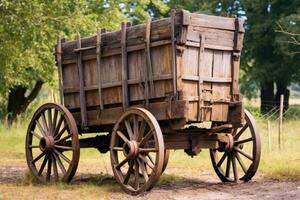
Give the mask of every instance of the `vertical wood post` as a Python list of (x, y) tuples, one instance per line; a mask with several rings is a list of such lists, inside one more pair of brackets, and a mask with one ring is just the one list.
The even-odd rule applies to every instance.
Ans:
[(127, 57), (126, 40), (126, 30), (127, 24), (124, 22), (122, 22), (121, 25), (121, 46), (122, 64), (122, 85), (123, 109), (126, 110), (129, 106), (128, 89), (128, 74)]
[(270, 152), (272, 148), (271, 147), (271, 125), (269, 120), (267, 121), (268, 127), (268, 144), (269, 150)]
[(97, 74), (98, 80), (97, 78), (98, 84), (98, 93), (99, 103), (100, 111), (103, 110), (102, 92), (102, 88), (101, 71), (101, 39), (102, 29), (99, 29), (97, 32), (97, 43), (96, 47), (97, 63)]
[(281, 145), (282, 133), (282, 129), (283, 113), (283, 107), (284, 95), (280, 95), (280, 105), (279, 120), (279, 127), (278, 138), (278, 142), (279, 150), (281, 149)]
[[(153, 71), (151, 57), (150, 41), (151, 33), (151, 17), (147, 17), (146, 24), (146, 31), (145, 40), (146, 46), (145, 48), (147, 68), (146, 69), (146, 73), (147, 81), (149, 76), (150, 86), (150, 97), (154, 98), (154, 88), (153, 75)], [(146, 95), (148, 95), (147, 99), (146, 100), (146, 104), (148, 104), (148, 100), (149, 96), (148, 91), (146, 91)], [(145, 90), (148, 90), (148, 83), (145, 82)]]
[[(79, 88), (80, 104), (81, 120), (81, 124), (82, 128), (85, 128), (87, 125), (87, 118), (86, 101), (84, 87), (84, 77), (82, 59), (82, 52), (83, 51), (79, 50), (77, 57), (77, 64), (79, 76)], [(79, 49), (81, 49), (81, 37), (79, 33), (78, 32), (77, 39), (77, 48)]]
[(176, 96), (177, 94), (177, 70), (176, 53), (176, 49), (175, 26), (175, 10), (172, 10), (171, 15), (171, 33), (172, 51), (172, 68), (173, 88), (173, 95)]
[(64, 40), (60, 37), (59, 37), (57, 42), (56, 53), (56, 57), (58, 69), (59, 86), (60, 98), (60, 102), (63, 106), (64, 104), (64, 98), (63, 87), (62, 70), (62, 40)]
[(202, 115), (202, 109), (203, 105), (202, 104), (203, 100), (202, 98), (203, 80), (201, 78), (201, 69), (203, 68), (202, 64), (203, 66), (204, 51), (204, 47), (205, 35), (203, 34), (204, 35), (199, 35), (200, 41), (200, 47), (198, 57), (198, 110), (197, 115), (198, 121), (201, 121)]

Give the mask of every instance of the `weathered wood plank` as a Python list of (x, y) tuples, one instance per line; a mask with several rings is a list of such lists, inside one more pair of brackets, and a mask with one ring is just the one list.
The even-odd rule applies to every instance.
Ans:
[(103, 108), (102, 93), (102, 89), (101, 72), (101, 35), (103, 31), (101, 30), (103, 29), (99, 29), (97, 32), (97, 48), (96, 52), (97, 56), (97, 75), (98, 89), (97, 87), (98, 91), (98, 96), (100, 108), (100, 110), (103, 110), (104, 106)]
[[(168, 120), (170, 119), (168, 113), (167, 115), (167, 111), (170, 107), (171, 109), (170, 111), (172, 119), (186, 119), (186, 121), (188, 117), (187, 112), (188, 106), (188, 102), (186, 101), (175, 101), (171, 102), (172, 103), (166, 102), (150, 103), (147, 109), (154, 115), (157, 120)], [(116, 107), (112, 108), (107, 108), (103, 110), (101, 116), (98, 117), (98, 115), (97, 110), (89, 110), (88, 113), (88, 125), (91, 126), (98, 125), (96, 126), (103, 125), (114, 125), (114, 124), (118, 118), (122, 115), (124, 111), (122, 107)], [(78, 112), (73, 112), (73, 116), (75, 117), (77, 123), (80, 123), (80, 113)], [(145, 107), (142, 105), (134, 105), (140, 107)]]
[[(81, 124), (82, 128), (86, 127), (87, 124), (86, 101), (84, 87), (84, 78), (82, 60), (82, 53), (81, 50), (78, 54), (77, 60), (77, 64), (79, 77), (79, 91), (80, 101), (81, 119)], [(78, 32), (77, 41), (77, 48), (81, 48), (81, 37), (79, 33)]]
[(123, 99), (122, 97), (123, 106), (124, 111), (129, 105), (128, 88), (128, 72), (127, 59), (126, 42), (127, 33), (126, 26), (127, 24), (123, 22), (122, 21), (121, 28), (121, 37), (122, 61), (122, 93)]

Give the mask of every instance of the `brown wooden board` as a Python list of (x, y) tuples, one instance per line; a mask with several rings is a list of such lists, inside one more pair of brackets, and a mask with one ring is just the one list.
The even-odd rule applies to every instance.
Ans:
[[(123, 22), (123, 29), (119, 31), (107, 32), (101, 31), (95, 36), (81, 38), (81, 47), (77, 47), (77, 41), (61, 42), (62, 49), (57, 55), (61, 56), (62, 88), (65, 106), (70, 109), (76, 118), (77, 123), (81, 124), (80, 108), (84, 105), (80, 105), (80, 82), (78, 72), (78, 55), (81, 55), (83, 92), (87, 111), (87, 126), (111, 125), (115, 122), (120, 114), (130, 106), (139, 106), (151, 109), (155, 105), (161, 105), (150, 111), (161, 120), (178, 120), (178, 116), (182, 116), (185, 123), (209, 121), (228, 122), (230, 114), (229, 104), (234, 105), (238, 90), (239, 54), (242, 48), (244, 30), (243, 21), (239, 19), (211, 16), (199, 14), (193, 14), (186, 11), (179, 10), (174, 13), (173, 17), (154, 21), (148, 19), (146, 24), (131, 26)], [(172, 115), (163, 105), (170, 105), (170, 101), (181, 101), (186, 102), (184, 109), (177, 109), (181, 114)]]

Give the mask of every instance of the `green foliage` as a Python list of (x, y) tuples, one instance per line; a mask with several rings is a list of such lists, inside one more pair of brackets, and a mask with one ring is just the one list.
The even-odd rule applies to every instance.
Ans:
[[(267, 0), (243, 0), (242, 3), (246, 11), (247, 19), (247, 27), (244, 45), (243, 63), (242, 67), (248, 77), (243, 78), (248, 82), (253, 82), (252, 86), (260, 86), (272, 81), (281, 82), (288, 85), (292, 82), (299, 81), (299, 56), (290, 54), (288, 49), (290, 44), (285, 42), (282, 34), (276, 32), (279, 28), (278, 23), (287, 25), (292, 29), (299, 29), (299, 12), (300, 6), (299, 1), (287, 0), (277, 0), (271, 2)], [(252, 92), (254, 87), (249, 87)]]
[(77, 1), (63, 0), (46, 1), (38, 0), (10, 1), (4, 0), (0, 0), (0, 93), (0, 115), (4, 115), (7, 102), (7, 97), (10, 89), (17, 85), (21, 85), (30, 90), (38, 79), (53, 85), (56, 79), (54, 77), (56, 69), (55, 64), (55, 58), (53, 54), (53, 50), (58, 36), (62, 36), (68, 39), (72, 39), (76, 36), (77, 32), (84, 36), (95, 34), (97, 28), (105, 28), (110, 31), (118, 29), (121, 21), (133, 21), (136, 23), (144, 20), (151, 10), (156, 12), (163, 13), (167, 11), (167, 6), (158, 0), (144, 0), (140, 1), (134, 0), (95, 0), (87, 1), (81, 0)]

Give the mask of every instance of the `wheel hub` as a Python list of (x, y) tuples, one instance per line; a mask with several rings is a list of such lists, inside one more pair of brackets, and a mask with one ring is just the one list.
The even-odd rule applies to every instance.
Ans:
[(138, 145), (136, 141), (131, 141), (124, 143), (123, 148), (123, 153), (126, 158), (133, 159), (137, 157), (138, 155)]
[(233, 150), (234, 146), (234, 140), (232, 135), (230, 134), (226, 134), (228, 141), (225, 146), (225, 151), (227, 152), (231, 152)]
[(46, 152), (50, 152), (54, 150), (54, 138), (51, 136), (46, 136), (42, 138), (41, 139), (39, 143), (39, 148), (42, 150), (40, 151)]

